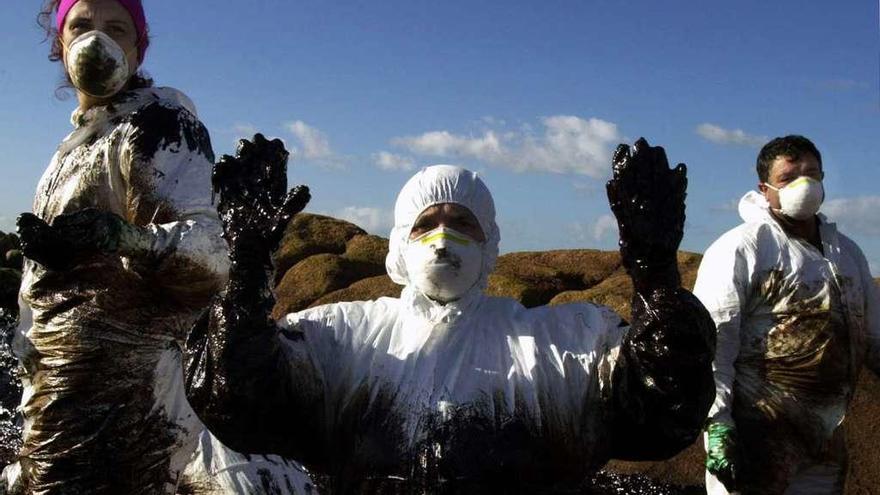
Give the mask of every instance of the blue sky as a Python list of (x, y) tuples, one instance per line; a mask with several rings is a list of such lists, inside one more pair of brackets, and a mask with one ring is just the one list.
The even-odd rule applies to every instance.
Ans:
[[(775, 136), (798, 132), (812, 138), (824, 155), (828, 200), (823, 210), (863, 247), (876, 275), (880, 275), (880, 108), (878, 2), (863, 0), (841, 3), (792, 1), (682, 2), (632, 1), (426, 1), (339, 2), (256, 0), (247, 2), (146, 0), (153, 41), (144, 66), (159, 84), (180, 88), (193, 99), (219, 153), (231, 153), (236, 139), (256, 131), (283, 139), (294, 151), (290, 180), (310, 184), (315, 199), (307, 210), (351, 219), (372, 233), (387, 236), (395, 194), (414, 170), (431, 163), (456, 163), (480, 171), (496, 197), (503, 251), (615, 247), (616, 234), (603, 193), (610, 172), (609, 156), (616, 144), (642, 137), (665, 147), (671, 161), (688, 163), (690, 180), (684, 249), (701, 252), (720, 234), (739, 223), (735, 202), (757, 182), (753, 166), (760, 144)], [(45, 60), (48, 48), (35, 21), (38, 2), (15, 1), (0, 6), (0, 229), (9, 230), (17, 213), (29, 210), (35, 186), (54, 150), (67, 131), (76, 98), (56, 99), (61, 68)]]

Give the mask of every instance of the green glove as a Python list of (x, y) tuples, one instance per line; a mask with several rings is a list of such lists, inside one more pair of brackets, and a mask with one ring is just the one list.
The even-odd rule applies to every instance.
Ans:
[(735, 491), (737, 487), (736, 473), (737, 463), (737, 448), (736, 431), (733, 426), (722, 423), (711, 422), (707, 428), (708, 440), (706, 466), (707, 471), (714, 475), (725, 487), (729, 491)]

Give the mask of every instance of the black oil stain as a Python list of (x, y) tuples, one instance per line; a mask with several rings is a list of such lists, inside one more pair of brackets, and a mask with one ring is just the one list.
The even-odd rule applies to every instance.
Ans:
[(154, 410), (153, 390), (156, 376), (144, 369), (144, 364), (157, 349), (148, 350), (135, 346), (123, 349), (118, 343), (100, 339), (79, 339), (82, 334), (109, 334), (118, 331), (94, 321), (80, 322), (56, 343), (67, 350), (68, 364), (53, 365), (42, 361), (29, 363), (29, 376), (39, 378), (34, 382), (35, 398), (27, 405), (40, 408), (40, 414), (31, 417), (33, 425), (24, 443), (20, 459), (28, 492), (78, 494), (109, 493), (163, 493), (167, 485), (177, 483), (171, 476), (168, 463), (176, 447), (178, 427), (163, 416), (161, 410)]
[(258, 469), (257, 474), (260, 480), (261, 487), (262, 491), (261, 494), (268, 495), (280, 495), (283, 493), (271, 471), (267, 469)]
[(708, 313), (699, 301), (688, 290), (678, 289), (657, 289), (647, 296), (635, 292), (632, 303), (633, 322), (624, 339), (612, 378), (613, 402), (614, 406), (610, 419), (612, 426), (611, 457), (632, 460), (658, 460), (670, 457), (693, 443), (699, 435), (715, 394), (711, 364), (714, 357), (715, 341), (715, 326)]
[(133, 144), (139, 155), (139, 159), (149, 162), (160, 148), (169, 149), (175, 147), (184, 147), (189, 151), (203, 155), (213, 162), (214, 156), (208, 132), (205, 128), (190, 112), (178, 107), (169, 107), (158, 101), (140, 108), (131, 115), (130, 123), (136, 130), (133, 136)]
[(741, 351), (737, 366), (733, 410), (741, 446), (749, 455), (743, 456), (738, 478), (744, 493), (784, 493), (796, 465), (804, 459), (834, 463), (845, 467), (846, 457), (841, 428), (831, 432), (822, 415), (849, 401), (854, 385), (850, 335), (841, 301), (843, 296), (831, 280), (808, 283), (786, 280), (783, 270), (770, 270), (761, 275), (763, 279), (752, 296), (763, 306), (772, 308), (773, 323), (766, 333), (752, 336), (749, 348)]

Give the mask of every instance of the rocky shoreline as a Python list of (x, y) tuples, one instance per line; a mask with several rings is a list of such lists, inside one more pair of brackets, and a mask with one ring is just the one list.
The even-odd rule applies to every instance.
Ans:
[(12, 352), (12, 341), (18, 313), (17, 296), (21, 279), (22, 259), (19, 240), (15, 234), (6, 234), (0, 231), (0, 464), (4, 465), (14, 458), (21, 446), (21, 422), (16, 410), (21, 398), (22, 389), (17, 373), (17, 361)]

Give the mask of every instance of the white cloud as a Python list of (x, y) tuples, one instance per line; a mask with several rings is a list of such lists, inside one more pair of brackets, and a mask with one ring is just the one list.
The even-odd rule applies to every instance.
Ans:
[(761, 146), (769, 140), (768, 137), (749, 134), (740, 129), (731, 130), (709, 123), (703, 123), (696, 127), (696, 133), (707, 140), (718, 144), (739, 145), (753, 147), (757, 147)]
[(618, 231), (615, 217), (611, 214), (603, 214), (597, 218), (592, 222), (573, 222), (568, 224), (568, 238), (563, 242), (569, 242), (572, 246), (576, 246), (580, 248), (590, 246), (604, 248), (610, 248), (612, 244), (616, 243)]
[(250, 139), (257, 133), (259, 132), (256, 126), (252, 124), (246, 123), (237, 123), (232, 126), (232, 131), (235, 136), (236, 140), (245, 138)]
[(864, 196), (862, 197), (833, 199), (825, 202), (822, 207), (821, 211), (828, 216), (831, 221), (837, 222), (845, 233), (870, 236), (880, 236), (880, 218), (877, 214), (880, 209), (880, 196)]
[(594, 241), (600, 241), (606, 238), (610, 234), (617, 235), (617, 229), (618, 227), (616, 219), (612, 214), (605, 214), (597, 219), (592, 228), (592, 236)]
[(444, 157), (453, 156), (463, 156), (476, 158), (482, 160), (491, 161), (500, 154), (501, 145), (497, 136), (493, 131), (486, 131), (482, 137), (470, 137), (458, 136), (445, 131), (432, 131), (419, 136), (395, 138), (391, 142), (414, 153), (425, 155), (431, 155)]
[(237, 122), (230, 127), (222, 131), (224, 134), (232, 136), (231, 147), (232, 152), (237, 149), (239, 141), (243, 139), (252, 139), (255, 134), (259, 132), (259, 131), (255, 125), (248, 123)]
[(415, 162), (412, 158), (394, 154), (386, 151), (382, 151), (373, 155), (374, 162), (380, 169), (388, 171), (412, 171), (415, 167)]
[(347, 158), (338, 154), (333, 150), (327, 137), (323, 132), (316, 128), (311, 126), (300, 120), (284, 124), (285, 129), (289, 131), (296, 139), (300, 148), (294, 146), (291, 150), (291, 158), (295, 160), (307, 160), (324, 167), (332, 169), (344, 169)]
[(719, 203), (709, 206), (709, 211), (722, 212), (738, 212), (738, 210), (740, 199), (730, 199), (722, 203)]
[(330, 215), (331, 216), (345, 220), (355, 224), (371, 234), (387, 237), (393, 225), (393, 216), (391, 211), (373, 207), (348, 206)]
[(878, 262), (874, 260), (869, 260), (869, 268), (872, 275), (876, 278), (876, 277), (880, 277), (880, 262)]
[(621, 139), (616, 124), (595, 118), (585, 119), (574, 116), (557, 115), (541, 119), (544, 133), (538, 134), (528, 126), (521, 126), (518, 131), (503, 132), (496, 130), (484, 130), (482, 135), (472, 136), (457, 135), (445, 130), (427, 132), (417, 136), (392, 138), (392, 144), (416, 154), (443, 157), (459, 157), (475, 159), (495, 166), (507, 168), (519, 172), (530, 171), (585, 174), (594, 177), (606, 177), (610, 166), (612, 146)]

